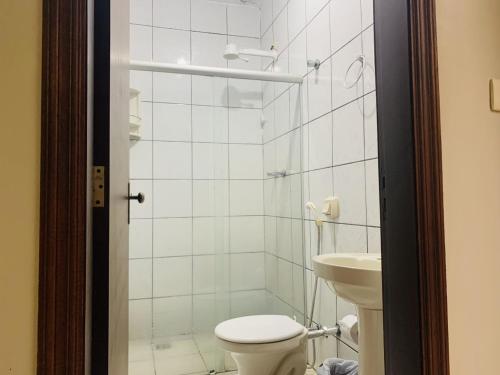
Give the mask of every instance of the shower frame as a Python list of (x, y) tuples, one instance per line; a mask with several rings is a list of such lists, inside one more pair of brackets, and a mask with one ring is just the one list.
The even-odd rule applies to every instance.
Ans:
[[(386, 368), (388, 374), (425, 375), (449, 375), (441, 158), (435, 15), (435, 0), (375, 0), (375, 49), (377, 66), (381, 186), (384, 302)], [(88, 62), (88, 7), (91, 0), (43, 0), (43, 10), (41, 139), (40, 219), (37, 375), (84, 375), (87, 361), (89, 311), (87, 265), (89, 242), (87, 238), (88, 174), (91, 169), (88, 158), (87, 137), (91, 127), (87, 121), (88, 70), (93, 67)], [(100, 83), (96, 94), (109, 94), (109, 84)], [(94, 285), (94, 291), (102, 286)]]

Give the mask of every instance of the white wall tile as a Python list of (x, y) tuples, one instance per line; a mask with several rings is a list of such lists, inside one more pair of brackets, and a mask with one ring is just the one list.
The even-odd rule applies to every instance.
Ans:
[(142, 120), (141, 124), (140, 131), (141, 140), (153, 140), (153, 103), (141, 101), (139, 106), (140, 114)]
[(154, 297), (163, 297), (181, 295), (187, 295), (192, 293), (192, 257), (172, 257), (168, 258), (158, 258), (153, 260), (153, 293)]
[(228, 215), (229, 208), (228, 201), (228, 195), (229, 193), (227, 180), (195, 180), (193, 183), (193, 216), (223, 216)]
[(273, 6), (272, 1), (263, 1), (261, 5), (261, 24), (260, 35), (263, 35), (268, 29), (271, 25), (273, 21)]
[(276, 186), (276, 180), (274, 178), (263, 180), (264, 192), (264, 211), (265, 215), (276, 216), (277, 212), (277, 203), (276, 199), (277, 195)]
[(153, 122), (154, 140), (169, 141), (191, 141), (191, 106), (187, 105), (179, 104), (153, 103)]
[(145, 195), (145, 201), (141, 204), (136, 201), (130, 201), (130, 215), (131, 219), (136, 218), (152, 218), (153, 199), (152, 188), (152, 180), (130, 180), (130, 190), (131, 194), (135, 195), (141, 192)]
[(288, 0), (272, 0), (273, 4), (273, 14), (275, 19), (279, 14), (279, 13), (283, 11), (288, 2)]
[(292, 232), (291, 234), (292, 227), (292, 223), (291, 219), (283, 218), (277, 218), (277, 255), (291, 262), (293, 258), (292, 239)]
[(379, 191), (378, 162), (378, 159), (366, 161), (366, 193), (367, 215), (367, 224), (373, 226), (380, 226), (380, 214)]
[(257, 109), (229, 108), (229, 142), (234, 143), (253, 143), (258, 144), (262, 143), (262, 135), (263, 133), (261, 125), (261, 118), (262, 110)]
[(216, 257), (212, 255), (205, 256), (193, 256), (193, 294), (202, 294), (213, 293), (215, 292), (216, 272)]
[(267, 142), (271, 140), (271, 139), (275, 137), (274, 116), (274, 103), (272, 103), (263, 109), (263, 118), (264, 122), (263, 127), (263, 132), (262, 134), (263, 138), (263, 142)]
[(239, 254), (230, 254), (230, 261), (231, 273), (230, 284), (232, 291), (245, 290), (261, 289), (265, 288), (265, 276), (264, 253), (243, 253)]
[(292, 234), (291, 238), (292, 244), (291, 242), (292, 250), (292, 261), (296, 264), (303, 265), (303, 243), (302, 239), (303, 235), (303, 229), (304, 223), (299, 219), (292, 219), (291, 222)]
[(130, 221), (129, 232), (129, 259), (140, 258), (148, 258), (152, 257), (152, 235), (153, 231), (151, 219), (133, 219)]
[[(306, 38), (307, 34), (303, 31), (296, 39), (291, 42), (289, 49), (289, 70), (291, 74), (296, 74), (304, 77), (307, 72), (307, 49)], [(298, 0), (292, 0), (295, 1), (300, 1)]]
[(309, 167), (311, 170), (329, 167), (332, 165), (332, 114), (328, 114), (308, 124), (309, 138)]
[[(361, 68), (361, 61), (354, 62), (362, 55), (361, 44), (361, 38), (358, 37), (345, 46), (332, 57), (332, 74), (333, 108), (337, 108), (360, 97), (363, 92), (363, 79), (357, 80), (359, 76), (359, 72)], [(353, 64), (348, 74), (346, 74), (351, 64)]]
[(136, 89), (140, 91), (140, 99), (143, 101), (152, 101), (153, 91), (153, 72), (135, 71), (130, 71), (130, 87)]
[(225, 34), (227, 32), (226, 23), (226, 7), (220, 3), (212, 2), (205, 0), (191, 0), (191, 30)]
[(154, 219), (153, 228), (154, 237), (153, 248), (154, 257), (164, 257), (173, 256), (192, 255), (192, 218), (183, 218), (179, 219), (175, 218), (170, 219)]
[(331, 3), (331, 13), (332, 25), (331, 29), (332, 47), (332, 52), (336, 52), (343, 46), (361, 33), (361, 7), (359, 1), (345, 0), (336, 0)]
[(333, 164), (336, 165), (349, 163), (362, 160), (364, 159), (364, 149), (365, 145), (364, 140), (363, 117), (363, 102), (359, 100), (338, 109), (333, 112)]
[(263, 175), (263, 147), (260, 145), (250, 145), (234, 144), (229, 146), (229, 175), (231, 179), (260, 179)]
[(333, 176), (335, 196), (339, 197), (340, 211), (339, 218), (335, 220), (342, 223), (366, 225), (366, 209), (365, 186), (365, 179), (364, 162), (335, 167), (333, 169)]
[(151, 339), (152, 333), (152, 299), (146, 299), (144, 300), (133, 300), (129, 301), (129, 340)]
[(307, 0), (307, 5), (306, 10), (307, 20), (309, 21), (315, 17), (318, 13), (329, 1), (330, 0)]
[(251, 108), (262, 108), (262, 89), (260, 81), (236, 79), (228, 79), (228, 101), (230, 107)]
[(152, 294), (152, 263), (151, 259), (134, 259), (129, 261), (129, 299), (151, 298)]
[(152, 25), (152, 0), (130, 0), (130, 23), (135, 24), (148, 25)]
[(380, 254), (381, 252), (381, 232), (380, 228), (370, 227), (367, 228), (368, 232), (368, 249), (369, 253), (376, 253)]
[(329, 8), (325, 7), (310, 23), (307, 28), (307, 58), (310, 60), (314, 60), (318, 59), (322, 62), (329, 57), (331, 53), (330, 46), (330, 19)]
[(227, 61), (223, 56), (224, 51), (227, 44), (227, 36), (214, 34), (193, 32), (191, 33), (192, 49), (192, 65), (227, 68)]
[(362, 226), (353, 225), (335, 224), (335, 252), (340, 253), (363, 253), (367, 252), (367, 234), (366, 227)]
[(206, 218), (193, 218), (193, 251), (194, 255), (207, 254), (223, 253), (229, 251), (228, 241), (229, 237), (229, 218), (222, 218), (208, 217)]
[(306, 0), (290, 0), (288, 4), (288, 25), (289, 39), (290, 41), (305, 27), (306, 23)]
[(224, 78), (198, 76), (194, 75), (192, 78), (192, 103), (198, 105), (221, 106), (227, 106), (228, 102), (228, 80)]
[(266, 292), (263, 290), (256, 291), (243, 291), (231, 293), (231, 318), (252, 315), (260, 315), (265, 314), (268, 310), (268, 306), (266, 302)]
[(243, 6), (229, 6), (227, 10), (228, 22), (228, 34), (258, 38), (260, 37), (260, 12), (257, 7)]
[(190, 217), (192, 214), (192, 184), (190, 180), (153, 180), (154, 204), (154, 218), (179, 217)]
[(190, 35), (190, 31), (186, 31), (158, 28), (154, 28), (153, 33), (153, 58), (155, 62), (159, 62), (179, 64), (189, 64), (191, 60)]
[(228, 145), (224, 144), (197, 143), (193, 143), (193, 177), (196, 179), (224, 179), (228, 177)]
[(363, 29), (373, 24), (374, 20), (373, 7), (374, 1), (372, 0), (361, 0), (362, 21), (362, 25)]
[(244, 180), (232, 180), (230, 183), (230, 215), (258, 215), (262, 213), (263, 207), (263, 182), (254, 180), (242, 181)]
[(152, 141), (135, 141), (130, 143), (129, 153), (130, 155), (130, 171), (129, 175), (131, 179), (152, 179)]
[(285, 50), (288, 45), (288, 21), (287, 10), (283, 10), (277, 17), (274, 22), (273, 27), (275, 45), (279, 53)]
[(277, 137), (281, 136), (287, 132), (291, 129), (290, 116), (290, 104), (289, 93), (288, 91), (277, 97), (274, 103), (275, 111), (274, 125), (275, 127), (275, 136)]
[(364, 93), (368, 93), (376, 89), (376, 84), (375, 70), (374, 41), (374, 27), (372, 26), (362, 33), (363, 44), (363, 53), (366, 59), (366, 68), (363, 76), (364, 80)]
[(154, 101), (163, 102), (176, 103), (191, 104), (191, 76), (187, 75), (164, 73), (153, 73), (153, 81)]
[(190, 1), (184, 0), (153, 0), (153, 21), (155, 26), (177, 29), (190, 30)]
[(364, 120), (365, 142), (365, 158), (374, 158), (378, 156), (378, 145), (377, 122), (377, 111), (376, 94), (372, 93), (364, 96)]
[(153, 304), (153, 317), (154, 337), (162, 337), (174, 335), (178, 335), (191, 333), (192, 311), (192, 296), (183, 296), (181, 297), (175, 297), (154, 299)]
[(264, 250), (264, 221), (262, 216), (251, 216), (247, 217), (230, 217), (230, 236), (231, 252), (237, 252), (262, 251)]
[(130, 25), (130, 59), (137, 60), (152, 61), (152, 49), (153, 51), (152, 42), (152, 28), (148, 26), (134, 25)]
[(288, 304), (292, 304), (293, 296), (293, 278), (292, 263), (278, 258), (278, 296)]
[(270, 178), (267, 174), (267, 173), (271, 173), (278, 170), (277, 169), (276, 148), (276, 140), (275, 140), (268, 143), (263, 146), (264, 160), (263, 177), (266, 178)]
[(191, 144), (182, 142), (155, 142), (153, 144), (153, 174), (155, 179), (189, 179), (192, 175), (191, 167), (192, 163), (191, 158)]
[(277, 219), (274, 217), (265, 216), (264, 221), (265, 247), (265, 251), (272, 254), (276, 254), (277, 242), (276, 235), (276, 231)]
[(266, 281), (266, 289), (273, 293), (277, 293), (278, 289), (278, 259), (276, 256), (266, 253), (265, 256)]
[(312, 120), (325, 114), (331, 110), (332, 106), (332, 79), (331, 64), (330, 59), (321, 64), (319, 70), (313, 70), (308, 76), (308, 110), (309, 120)]
[(196, 106), (192, 105), (192, 122), (193, 142), (228, 142), (228, 108), (201, 106)]

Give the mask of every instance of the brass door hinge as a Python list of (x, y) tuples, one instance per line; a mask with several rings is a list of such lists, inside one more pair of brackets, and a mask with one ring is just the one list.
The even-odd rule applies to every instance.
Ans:
[(104, 207), (105, 195), (105, 166), (93, 166), (92, 182), (93, 186), (93, 207)]

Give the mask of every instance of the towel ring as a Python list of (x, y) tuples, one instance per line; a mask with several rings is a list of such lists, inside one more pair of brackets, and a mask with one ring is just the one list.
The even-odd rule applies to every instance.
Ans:
[[(344, 79), (344, 88), (349, 89), (354, 87), (359, 81), (363, 75), (364, 72), (366, 67), (366, 59), (364, 55), (360, 55), (351, 63), (346, 72)], [(361, 68), (354, 82), (350, 84), (347, 82), (348, 76), (353, 67), (356, 63), (356, 62), (360, 62), (361, 64)]]

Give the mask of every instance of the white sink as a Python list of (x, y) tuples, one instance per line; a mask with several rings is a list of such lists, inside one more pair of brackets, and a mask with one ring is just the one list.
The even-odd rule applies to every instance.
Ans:
[(314, 257), (313, 262), (314, 270), (317, 276), (323, 279), (334, 288), (338, 296), (360, 307), (373, 310), (382, 310), (382, 288), (381, 265), (381, 258), (380, 254), (356, 254), (327, 254)]
[(381, 254), (345, 253), (338, 254), (327, 254), (313, 257), (313, 266), (315, 274), (326, 281), (329, 286), (333, 288), (337, 296), (357, 305), (359, 334), (359, 375), (385, 375), (384, 365), (383, 318), (381, 260)]

